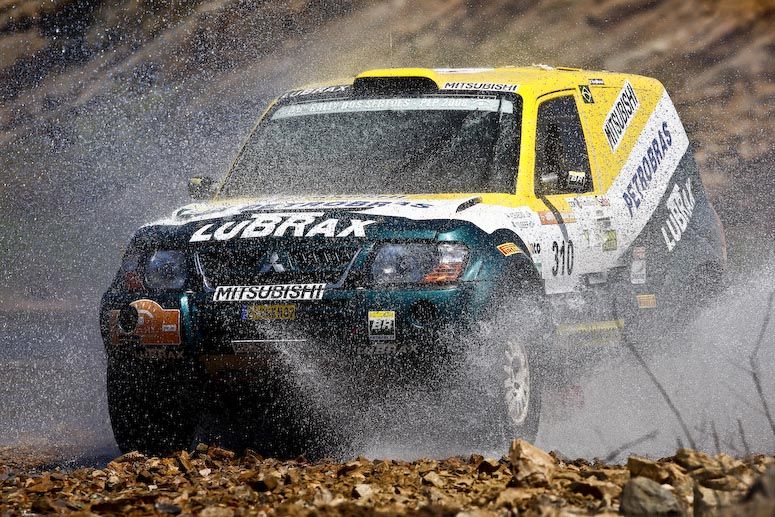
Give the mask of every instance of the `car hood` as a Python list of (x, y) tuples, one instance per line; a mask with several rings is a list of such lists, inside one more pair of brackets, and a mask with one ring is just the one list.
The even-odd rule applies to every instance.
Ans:
[(402, 217), (413, 219), (440, 219), (453, 218), (455, 214), (480, 202), (482, 198), (477, 194), (444, 194), (431, 196), (409, 195), (367, 196), (284, 197), (245, 198), (217, 200), (186, 205), (175, 211), (170, 218), (154, 222), (153, 225), (181, 225), (199, 221), (232, 218), (253, 213), (272, 212), (283, 213), (338, 212), (351, 212), (368, 215)]
[(164, 242), (174, 246), (198, 245), (208, 243), (228, 242), (248, 244), (256, 238), (309, 238), (322, 239), (333, 238), (340, 240), (344, 238), (391, 239), (401, 238), (430, 239), (459, 227), (467, 221), (466, 214), (482, 206), (480, 196), (475, 194), (452, 194), (432, 196), (312, 197), (281, 197), (220, 200), (183, 206), (169, 217), (144, 226), (137, 232), (137, 238), (142, 241), (149, 240), (158, 244)]

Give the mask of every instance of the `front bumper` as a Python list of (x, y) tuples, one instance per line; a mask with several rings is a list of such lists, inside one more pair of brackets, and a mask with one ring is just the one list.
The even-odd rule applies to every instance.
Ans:
[[(211, 376), (224, 371), (253, 371), (273, 367), (280, 363), (303, 363), (312, 359), (318, 364), (340, 365), (354, 362), (360, 365), (416, 365), (420, 363), (434, 363), (470, 334), (472, 323), (484, 315), (488, 304), (489, 282), (466, 282), (440, 288), (340, 289), (327, 290), (322, 300), (270, 303), (214, 302), (212, 293), (131, 293), (109, 292), (102, 299), (101, 326), (108, 357), (121, 356), (152, 360), (191, 360), (204, 366)], [(122, 314), (130, 307), (140, 307), (141, 316), (136, 328), (128, 333), (121, 329)], [(149, 328), (160, 316), (165, 317), (167, 335)], [(154, 303), (159, 305), (158, 314), (149, 314), (146, 309)], [(177, 321), (178, 340), (170, 334)]]

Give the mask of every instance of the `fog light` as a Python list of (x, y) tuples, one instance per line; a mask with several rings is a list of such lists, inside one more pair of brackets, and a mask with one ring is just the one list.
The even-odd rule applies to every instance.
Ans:
[(132, 333), (136, 329), (139, 319), (139, 315), (137, 309), (130, 305), (128, 305), (120, 310), (117, 322), (120, 330), (125, 333)]

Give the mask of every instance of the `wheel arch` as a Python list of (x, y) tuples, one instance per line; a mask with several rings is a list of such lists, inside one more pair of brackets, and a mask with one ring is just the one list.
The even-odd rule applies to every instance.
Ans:
[[(511, 284), (515, 283), (523, 287), (539, 288), (543, 289), (543, 280), (533, 260), (531, 246), (517, 234), (509, 230), (497, 230), (491, 235), (490, 239), (493, 245), (492, 253), (494, 257), (491, 275), (491, 279), (496, 282), (507, 282)], [(501, 251), (498, 246), (514, 242), (519, 251), (514, 253), (508, 254)]]

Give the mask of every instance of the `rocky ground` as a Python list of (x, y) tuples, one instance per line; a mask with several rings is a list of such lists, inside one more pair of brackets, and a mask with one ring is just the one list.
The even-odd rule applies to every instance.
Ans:
[(478, 456), (449, 458), (441, 461), (422, 459), (413, 462), (359, 458), (346, 463), (321, 462), (311, 463), (302, 458), (291, 461), (266, 460), (248, 449), (242, 454), (200, 444), (193, 452), (182, 451), (166, 457), (148, 457), (136, 452), (121, 455), (102, 468), (82, 468), (71, 471), (28, 471), (21, 465), (0, 465), (0, 515), (63, 513), (140, 515), (147, 514), (196, 515), (215, 517), (249, 514), (359, 515), (416, 513), (422, 515), (578, 515), (623, 513), (630, 515), (772, 515), (775, 511), (775, 457), (759, 455), (740, 460), (724, 454), (713, 455), (682, 448), (674, 456), (655, 461), (632, 455), (625, 465), (608, 465), (597, 461), (570, 460), (555, 453), (547, 453), (522, 440), (514, 440), (507, 456), (497, 459)]

